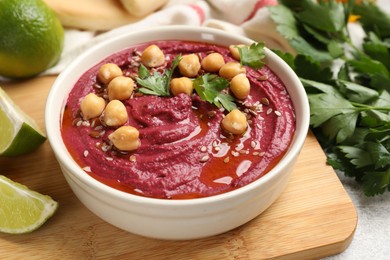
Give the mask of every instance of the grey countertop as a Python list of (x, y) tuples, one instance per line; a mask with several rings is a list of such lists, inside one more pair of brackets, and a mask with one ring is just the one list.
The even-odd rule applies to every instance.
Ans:
[(344, 187), (351, 198), (356, 208), (358, 216), (358, 224), (352, 241), (349, 247), (342, 253), (325, 259), (329, 260), (338, 259), (346, 260), (373, 259), (377, 260), (390, 259), (390, 191), (375, 197), (366, 197), (363, 193), (362, 189), (356, 181), (349, 177), (345, 177), (343, 173), (337, 173)]

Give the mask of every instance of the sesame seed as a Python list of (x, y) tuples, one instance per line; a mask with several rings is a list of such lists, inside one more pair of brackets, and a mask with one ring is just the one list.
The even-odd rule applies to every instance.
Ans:
[(207, 114), (208, 117), (211, 118), (215, 117), (216, 115), (216, 111), (209, 111)]
[(225, 162), (223, 163), (228, 163), (230, 160), (229, 156), (228, 158), (227, 156), (223, 161)]
[(239, 153), (235, 151), (231, 151), (231, 154), (235, 157), (239, 156)]
[(143, 191), (137, 188), (133, 190), (136, 191), (134, 192), (141, 193), (142, 195)]
[(217, 146), (218, 147), (215, 147), (216, 152), (217, 151), (220, 151), (221, 148)]
[(86, 166), (82, 168), (83, 170), (87, 172), (91, 172), (91, 170), (90, 166)]
[(111, 157), (106, 157), (106, 160), (111, 161), (113, 161), (113, 158)]
[(87, 127), (91, 126), (90, 125), (89, 121), (82, 121), (82, 125)]
[(99, 138), (100, 137), (100, 133), (97, 131), (91, 131), (87, 134), (90, 136), (94, 138)]
[(252, 115), (257, 116), (257, 112), (253, 110), (249, 110), (249, 111)]
[(262, 99), (261, 97), (261, 103), (264, 105), (269, 105), (269, 100), (267, 98), (263, 97)]
[(264, 150), (263, 152), (261, 152), (260, 151), (259, 156), (264, 156), (265, 154)]
[(278, 117), (282, 115), (280, 111), (275, 110), (274, 112)]
[(207, 151), (207, 147), (205, 146), (203, 146), (199, 149), (203, 152), (206, 152)]
[(255, 141), (251, 141), (251, 144), (250, 144), (252, 148), (255, 148), (256, 146), (256, 142)]
[(273, 109), (272, 111), (272, 108), (269, 108), (266, 113), (268, 116), (271, 112), (272, 114)]
[(135, 155), (131, 155), (129, 158), (129, 161), (134, 162), (136, 162), (136, 156)]
[(259, 152), (253, 152), (254, 157), (255, 156), (259, 155)]
[(209, 160), (210, 158), (210, 156), (208, 155), (204, 155), (200, 160), (200, 162), (205, 162)]
[(262, 75), (258, 77), (259, 82), (260, 81), (264, 81), (268, 79), (268, 76), (266, 75)]
[(83, 152), (83, 156), (86, 157), (87, 157), (89, 153), (88, 150), (86, 150)]

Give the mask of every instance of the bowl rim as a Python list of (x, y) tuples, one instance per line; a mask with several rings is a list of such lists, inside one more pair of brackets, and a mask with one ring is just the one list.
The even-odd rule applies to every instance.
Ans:
[[(171, 200), (139, 196), (121, 191), (104, 184), (95, 179), (85, 172), (73, 159), (67, 150), (62, 140), (60, 131), (62, 118), (62, 112), (67, 98), (72, 86), (66, 94), (61, 96), (62, 100), (59, 102), (56, 95), (57, 89), (61, 88), (68, 76), (78, 65), (82, 61), (105, 47), (114, 43), (130, 37), (137, 37), (137, 35), (171, 32), (196, 33), (208, 33), (222, 37), (233, 38), (238, 41), (247, 44), (253, 43), (255, 41), (246, 37), (232, 34), (228, 32), (213, 28), (183, 25), (170, 25), (168, 26), (158, 26), (153, 28), (134, 31), (112, 37), (101, 42), (93, 46), (86, 50), (73, 60), (58, 76), (54, 82), (50, 91), (47, 97), (45, 111), (45, 126), (48, 140), (55, 155), (59, 163), (71, 173), (71, 177), (75, 177), (84, 184), (99, 191), (122, 200), (153, 206), (190, 206), (217, 203), (250, 192), (275, 178), (279, 174), (281, 174), (281, 170), (289, 164), (300, 151), (303, 146), (309, 127), (309, 105), (305, 90), (300, 80), (293, 70), (277, 55), (269, 49), (265, 48), (266, 59), (274, 60), (278, 65), (295, 84), (299, 99), (294, 102), (300, 102), (302, 107), (301, 129), (297, 128), (292, 141), (286, 153), (280, 161), (266, 174), (260, 178), (252, 182), (237, 189), (220, 194), (200, 198)], [(61, 103), (61, 115), (55, 115), (57, 110), (52, 108), (57, 106)], [(81, 74), (85, 73), (90, 67), (87, 67)], [(151, 39), (150, 41), (158, 40), (160, 39)], [(119, 52), (119, 49), (112, 53)], [(60, 119), (54, 122), (53, 119)], [(225, 45), (220, 43), (216, 44)]]

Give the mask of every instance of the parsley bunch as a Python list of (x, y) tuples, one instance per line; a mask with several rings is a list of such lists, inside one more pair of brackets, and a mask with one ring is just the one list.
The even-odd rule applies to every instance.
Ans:
[[(308, 95), (311, 112), (311, 125), (314, 133), (327, 153), (327, 162), (335, 168), (341, 170), (348, 176), (353, 177), (362, 184), (365, 195), (370, 196), (383, 194), (386, 190), (390, 191), (390, 16), (382, 11), (373, 1), (361, 1), (357, 4), (354, 0), (345, 1), (279, 0), (279, 6), (269, 7), (271, 17), (277, 26), (277, 31), (287, 39), (292, 47), (296, 50), (297, 55), (276, 51), (295, 71), (301, 79)], [(352, 17), (357, 17), (366, 35), (361, 46), (357, 46), (353, 43), (348, 24)]]

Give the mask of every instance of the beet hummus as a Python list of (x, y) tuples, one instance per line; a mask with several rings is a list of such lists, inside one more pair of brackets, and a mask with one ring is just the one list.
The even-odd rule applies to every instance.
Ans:
[[(282, 157), (288, 149), (295, 132), (295, 119), (294, 108), (284, 84), (266, 65), (257, 70), (245, 65), (245, 73), (250, 83), (250, 92), (245, 98), (234, 99), (237, 109), (246, 117), (246, 130), (241, 134), (232, 134), (221, 127), (221, 122), (230, 111), (204, 100), (194, 91), (190, 94), (180, 93), (176, 95), (161, 96), (142, 93), (137, 90), (141, 87), (137, 80), (142, 63), (141, 54), (149, 45), (156, 45), (164, 54), (164, 64), (149, 69), (150, 74), (164, 75), (165, 71), (172, 66), (172, 61), (179, 55), (195, 54), (200, 63), (209, 53), (218, 53), (222, 55), (225, 63), (238, 61), (227, 47), (197, 42), (169, 41), (158, 41), (134, 46), (108, 57), (82, 75), (69, 94), (62, 120), (62, 136), (69, 152), (86, 173), (112, 187), (130, 193), (148, 197), (168, 199), (184, 199), (211, 196), (233, 190), (248, 184), (266, 174)], [(132, 150), (122, 150), (114, 145), (110, 136), (118, 127), (105, 124), (102, 118), (107, 111), (93, 118), (85, 118), (80, 110), (81, 101), (90, 93), (94, 93), (108, 103), (109, 99), (105, 85), (97, 76), (102, 65), (108, 63), (117, 64), (124, 76), (134, 79), (134, 90), (129, 98), (120, 101), (124, 106), (128, 116), (122, 126), (131, 126), (139, 132), (139, 144)], [(208, 73), (202, 66), (191, 80)], [(183, 77), (177, 68), (172, 71), (172, 78)], [(234, 96), (229, 89), (223, 89), (224, 94)]]

